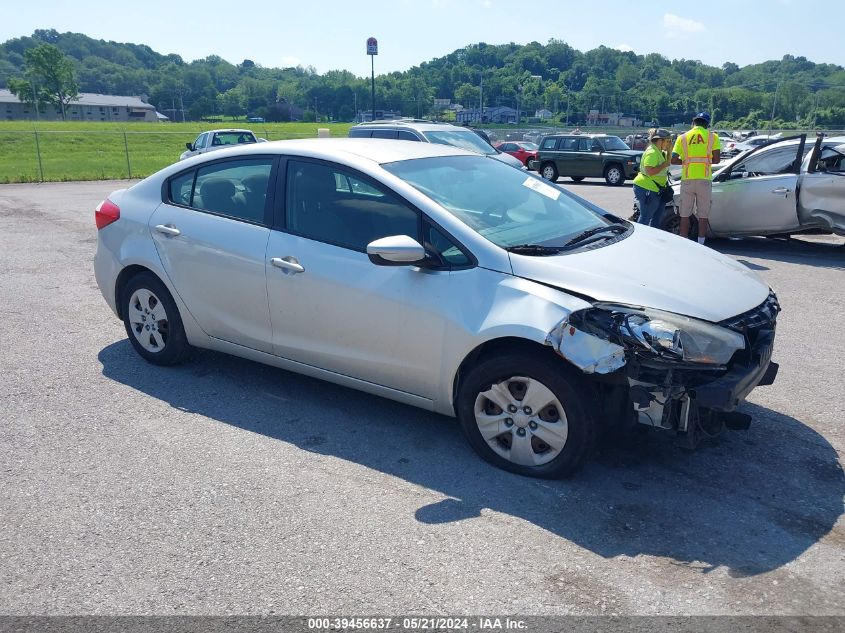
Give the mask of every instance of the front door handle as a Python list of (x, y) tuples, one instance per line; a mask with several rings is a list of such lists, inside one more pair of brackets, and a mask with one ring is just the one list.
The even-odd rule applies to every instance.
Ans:
[(166, 225), (156, 225), (155, 228), (158, 232), (173, 237), (178, 236), (182, 233), (180, 230), (171, 224)]
[(771, 191), (771, 193), (779, 195), (783, 195), (787, 194), (791, 191), (789, 188), (783, 187), (778, 187)]
[(282, 269), (284, 272), (296, 274), (305, 272), (304, 267), (300, 265), (296, 259), (290, 255), (284, 258), (271, 258), (271, 264), (275, 267)]

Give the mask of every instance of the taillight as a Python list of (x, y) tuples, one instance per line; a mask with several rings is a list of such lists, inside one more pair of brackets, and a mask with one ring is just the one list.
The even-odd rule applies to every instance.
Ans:
[(120, 218), (120, 211), (119, 207), (109, 200), (105, 199), (95, 208), (95, 220), (98, 231)]

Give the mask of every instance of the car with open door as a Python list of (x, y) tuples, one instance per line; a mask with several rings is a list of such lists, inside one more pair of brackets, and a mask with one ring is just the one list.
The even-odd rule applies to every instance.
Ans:
[[(806, 134), (778, 139), (752, 149), (714, 170), (709, 235), (713, 237), (787, 235), (805, 232), (845, 234), (845, 173), (843, 169), (844, 137), (826, 137), (819, 135), (813, 144), (807, 143)], [(661, 228), (677, 233), (679, 226), (678, 210), (681, 184), (675, 184), (675, 200), (667, 206)], [(690, 237), (697, 237), (697, 224), (693, 216)]]

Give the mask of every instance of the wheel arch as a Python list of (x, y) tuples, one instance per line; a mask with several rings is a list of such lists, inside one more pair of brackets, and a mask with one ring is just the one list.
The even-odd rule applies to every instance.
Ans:
[(456, 371), (452, 381), (452, 390), (450, 402), (453, 411), (457, 412), (457, 400), (463, 378), (467, 375), (471, 368), (487, 358), (498, 354), (518, 352), (537, 353), (548, 356), (557, 360), (580, 372), (572, 363), (555, 353), (551, 346), (526, 338), (515, 336), (504, 336), (485, 341), (474, 348), (463, 358)]
[(123, 292), (127, 284), (137, 275), (143, 273), (149, 273), (161, 282), (169, 292), (177, 307), (189, 344), (198, 347), (208, 347), (208, 336), (199, 325), (179, 294), (171, 284), (168, 276), (142, 263), (129, 263), (121, 269), (116, 278), (114, 287), (116, 312), (120, 319), (124, 320), (123, 307)]

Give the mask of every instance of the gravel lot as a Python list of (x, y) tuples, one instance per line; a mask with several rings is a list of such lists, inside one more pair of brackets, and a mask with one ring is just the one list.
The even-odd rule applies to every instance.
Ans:
[[(712, 245), (756, 270), (776, 289), (783, 305), (774, 357), (782, 367), (775, 386), (757, 389), (742, 410), (755, 416), (750, 431), (729, 433), (692, 454), (677, 448), (668, 434), (646, 433), (601, 447), (596, 459), (572, 480), (553, 482), (525, 479), (491, 468), (474, 456), (454, 420), (224, 355), (201, 351), (190, 364), (163, 370), (138, 359), (97, 289), (91, 266), (96, 244), (93, 207), (121, 182), (0, 185), (0, 349), (3, 359), (0, 374), (0, 611), (9, 614), (781, 614), (844, 615), (845, 609), (845, 523), (842, 518), (845, 480), (841, 466), (845, 393), (845, 247), (841, 239), (715, 241)], [(631, 207), (632, 190), (587, 182), (565, 186), (626, 217)]]

